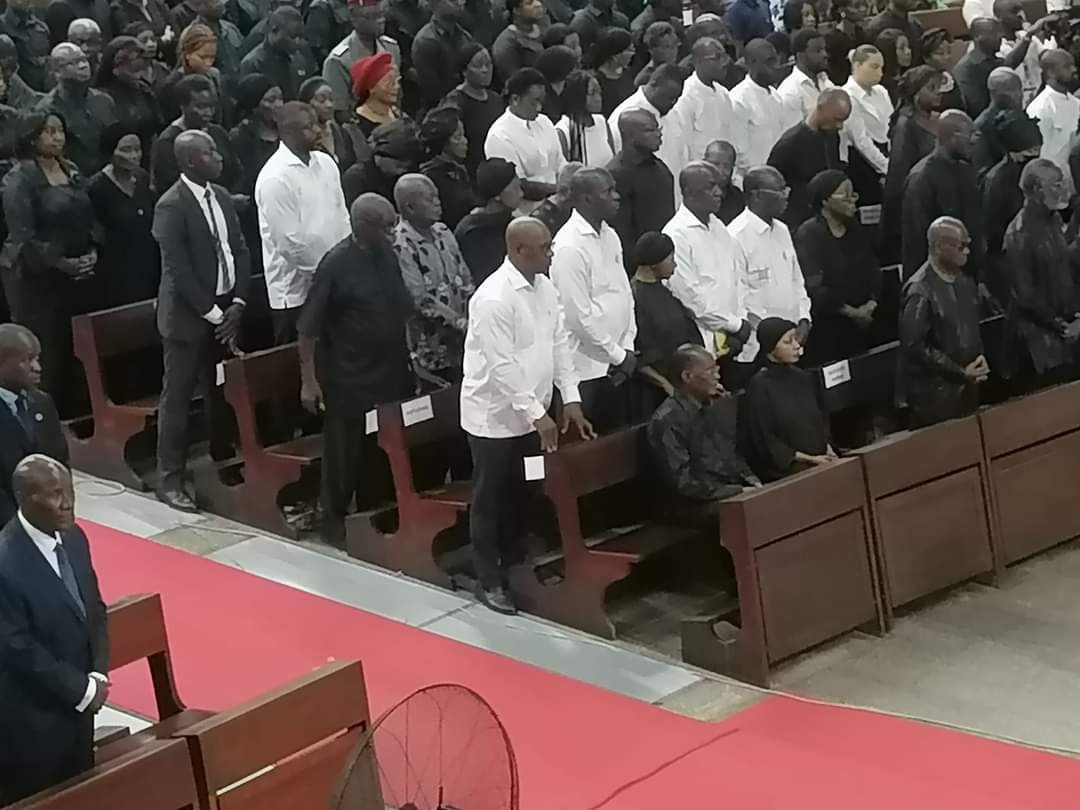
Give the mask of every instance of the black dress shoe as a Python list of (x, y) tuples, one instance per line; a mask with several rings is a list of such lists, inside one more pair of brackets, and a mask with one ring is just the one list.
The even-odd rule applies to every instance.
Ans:
[(503, 587), (499, 586), (492, 589), (487, 589), (477, 584), (475, 593), (478, 600), (492, 610), (505, 615), (516, 615), (518, 611), (516, 606), (507, 592)]
[(186, 493), (182, 491), (172, 490), (159, 490), (156, 491), (156, 496), (161, 502), (174, 509), (186, 513), (197, 514), (199, 511), (193, 499)]

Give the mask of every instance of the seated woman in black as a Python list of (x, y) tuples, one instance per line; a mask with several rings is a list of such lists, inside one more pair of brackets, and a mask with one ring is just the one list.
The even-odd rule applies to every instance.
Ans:
[(856, 217), (858, 197), (849, 178), (840, 170), (827, 170), (816, 175), (807, 186), (810, 205), (816, 216), (800, 225), (795, 235), (795, 247), (812, 305), (813, 330), (807, 348), (807, 363), (816, 365), (861, 354), (876, 344), (883, 329), (878, 307), (881, 285), (879, 262), (867, 231), (862, 229)]
[(747, 385), (739, 405), (738, 422), (738, 442), (740, 450), (755, 473), (763, 482), (773, 481), (809, 468), (834, 461), (837, 457), (829, 442), (828, 420), (824, 409), (823, 391), (816, 375), (797, 366), (803, 351), (796, 335), (796, 324), (785, 319), (770, 317), (759, 322), (757, 333), (760, 349), (759, 360), (761, 367)]
[(687, 343), (704, 346), (702, 335), (689, 311), (670, 291), (663, 282), (672, 276), (675, 270), (674, 244), (669, 236), (654, 231), (643, 234), (636, 243), (634, 259), (637, 269), (631, 283), (634, 298), (637, 329), (635, 347), (639, 356), (636, 371), (635, 418), (646, 420), (664, 400), (673, 393), (671, 365), (676, 348)]

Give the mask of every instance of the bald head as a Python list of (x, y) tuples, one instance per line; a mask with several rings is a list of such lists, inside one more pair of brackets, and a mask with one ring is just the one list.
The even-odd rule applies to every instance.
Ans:
[(765, 39), (752, 39), (746, 46), (743, 52), (744, 63), (751, 80), (760, 86), (767, 86), (772, 84), (776, 81), (780, 66), (779, 58), (775, 47)]
[(531, 217), (519, 217), (510, 222), (505, 234), (508, 259), (531, 284), (537, 275), (546, 274), (550, 265), (551, 235), (546, 225), (538, 219)]
[(1010, 68), (1004, 67), (997, 67), (992, 70), (987, 79), (987, 87), (991, 101), (996, 107), (1003, 109), (1020, 109), (1022, 105), (1022, 85), (1018, 74)]
[(717, 182), (717, 171), (715, 166), (703, 160), (697, 160), (689, 163), (680, 171), (678, 180), (682, 195), (693, 194)]
[(199, 184), (204, 184), (217, 179), (221, 172), (223, 161), (214, 141), (209, 135), (201, 130), (187, 130), (179, 134), (174, 143), (174, 155), (181, 172), (190, 179)]
[(401, 216), (421, 232), (426, 232), (433, 224), (441, 219), (442, 211), (438, 189), (430, 178), (420, 173), (408, 173), (400, 177), (394, 187), (394, 199)]
[(927, 233), (929, 259), (934, 268), (944, 273), (959, 274), (965, 266), (970, 249), (970, 238), (964, 223), (953, 217), (939, 217), (932, 222)]
[(19, 508), (28, 522), (45, 533), (50, 534), (69, 528), (74, 524), (74, 495), (70, 473), (60, 462), (42, 454), (33, 454), (22, 459), (16, 466), (12, 476), (12, 490)]
[(1001, 25), (998, 20), (991, 17), (981, 17), (973, 20), (969, 26), (969, 30), (975, 47), (985, 54), (995, 56), (1000, 48), (1003, 36)]
[(12, 323), (0, 324), (0, 386), (10, 391), (22, 391), (38, 385), (40, 381), (41, 369), (39, 360), (40, 352), (40, 345), (35, 335), (24, 326)]
[(1038, 158), (1027, 163), (1023, 168), (1020, 179), (1020, 187), (1029, 205), (1039, 209), (1059, 211), (1067, 207), (1069, 200), (1069, 190), (1063, 171), (1050, 160)]
[(834, 87), (823, 90), (819, 95), (814, 109), (810, 114), (809, 123), (811, 127), (820, 131), (839, 131), (851, 113), (851, 103), (850, 98), (844, 89)]
[(102, 33), (99, 25), (95, 20), (88, 18), (79, 18), (72, 21), (69, 25), (67, 31), (67, 36), (68, 40), (76, 44), (80, 44), (80, 39), (84, 39), (91, 36), (96, 36), (100, 37)]
[(951, 157), (955, 159), (966, 159), (970, 157), (972, 149), (973, 122), (969, 115), (962, 111), (953, 109), (943, 112), (938, 120), (938, 127), (937, 138), (939, 146)]
[(1051, 49), (1043, 52), (1039, 61), (1046, 83), (1056, 91), (1066, 93), (1070, 92), (1076, 77), (1076, 69), (1074, 60), (1070, 52), (1060, 49)]
[(380, 195), (372, 192), (368, 192), (357, 197), (350, 209), (350, 220), (353, 234), (356, 241), (361, 244), (371, 246), (389, 242), (393, 237), (393, 229), (398, 215), (389, 201)]
[(635, 151), (653, 153), (659, 149), (662, 141), (660, 126), (655, 116), (647, 110), (637, 109), (622, 113), (617, 121), (624, 148), (628, 148)]
[(10, 354), (23, 352), (29, 348), (38, 346), (38, 342), (33, 332), (23, 325), (14, 323), (2, 323), (0, 327), (0, 362)]
[(606, 169), (595, 167), (586, 167), (578, 171), (571, 181), (570, 198), (574, 208), (591, 223), (596, 226), (603, 221), (613, 221), (618, 211), (618, 196), (612, 176)]
[(76, 44), (69, 42), (63, 42), (54, 47), (50, 54), (49, 63), (52, 71), (58, 82), (89, 84), (92, 74), (92, 70), (90, 61), (82, 49)]

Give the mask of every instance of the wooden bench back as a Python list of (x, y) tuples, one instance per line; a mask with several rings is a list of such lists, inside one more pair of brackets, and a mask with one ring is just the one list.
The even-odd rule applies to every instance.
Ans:
[(645, 436), (643, 425), (638, 425), (585, 442), (579, 442), (561, 447), (556, 453), (546, 456), (547, 479), (553, 481), (564, 479), (571, 491), (578, 496), (584, 496), (636, 478), (646, 464), (643, 457)]
[(462, 440), (463, 434), (460, 423), (460, 385), (456, 385), (427, 395), (431, 399), (432, 418), (405, 427), (402, 408), (417, 402), (420, 398), (382, 404), (377, 408), (378, 434), (378, 444), (388, 458), (398, 502), (419, 498), (410, 450), (445, 440)]
[(919, 23), (924, 31), (936, 28), (942, 28), (955, 38), (968, 37), (967, 25), (962, 16), (962, 11), (960, 7), (947, 7), (942, 9), (934, 9), (911, 12), (911, 17)]
[(109, 670), (114, 670), (139, 660), (147, 659), (160, 721), (183, 712), (185, 707), (177, 694), (160, 594), (144, 594), (126, 598), (108, 607), (107, 615), (110, 650)]
[(179, 735), (188, 739), (200, 792), (201, 810), (292, 810), (327, 807), (347, 757), (371, 722), (361, 662), (333, 662), (279, 689), (182, 730)]
[(979, 417), (986, 454), (991, 460), (1067, 433), (1080, 429), (1080, 381), (1051, 388), (1019, 398), (979, 412)]
[(256, 408), (260, 403), (269, 402), (297, 403), (299, 397), (300, 373), (299, 357), (296, 343), (289, 343), (227, 360), (224, 365), (224, 395), (236, 417), (241, 448), (245, 457), (255, 458), (263, 446), (258, 427)]
[[(115, 366), (108, 361), (125, 356), (160, 352), (160, 337), (156, 328), (155, 298), (110, 309), (72, 317), (73, 350), (83, 367), (93, 411), (100, 414), (111, 402), (110, 390), (116, 396), (115, 385), (109, 386), (107, 371)], [(138, 389), (138, 395), (156, 392), (160, 387), (160, 380), (134, 380), (130, 378), (122, 381), (113, 379), (113, 383), (122, 382), (121, 389)], [(140, 358), (140, 370), (152, 377), (157, 376), (149, 367), (142, 369), (151, 361)], [(119, 399), (128, 399), (121, 391)], [(157, 366), (160, 361), (156, 360), (151, 364)]]
[(149, 742), (131, 753), (113, 760), (61, 785), (12, 805), (8, 810), (195, 810), (198, 806), (198, 795), (188, 747), (182, 739)]

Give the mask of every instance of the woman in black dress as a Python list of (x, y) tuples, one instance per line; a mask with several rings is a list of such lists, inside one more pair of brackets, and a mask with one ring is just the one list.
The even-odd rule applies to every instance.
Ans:
[(500, 158), (493, 158), (482, 162), (477, 171), (476, 184), (477, 195), (485, 202), (472, 211), (461, 220), (455, 229), (454, 234), (473, 279), (474, 284), (478, 286), (500, 266), (506, 256), (505, 233), (523, 199), (523, 190), (513, 164)]
[(9, 232), (0, 256), (0, 269), (14, 320), (32, 329), (41, 344), (42, 388), (53, 395), (62, 418), (85, 415), (89, 406), (83, 376), (75, 362), (72, 345), (71, 316), (95, 309), (96, 303), (92, 288), (102, 235), (85, 182), (74, 164), (64, 159), (65, 123), (59, 114), (32, 113), (20, 121), (19, 162), (5, 178), (2, 203)]
[(829, 170), (817, 174), (808, 185), (808, 195), (816, 216), (801, 225), (795, 234), (795, 247), (812, 305), (812, 330), (807, 348), (807, 364), (814, 366), (860, 354), (874, 346), (879, 321), (876, 317), (881, 285), (881, 273), (873, 246), (859, 224), (856, 215), (858, 196), (854, 193), (852, 183), (842, 171)]
[(493, 64), (489, 51), (477, 42), (471, 42), (462, 48), (460, 56), (463, 82), (446, 96), (443, 102), (458, 108), (468, 145), (465, 165), (470, 177), (475, 179), (477, 167), (485, 159), (484, 144), (489, 129), (494, 122), (505, 110), (505, 104), (502, 98), (490, 91), (493, 74)]
[(88, 192), (103, 230), (104, 238), (95, 272), (101, 289), (101, 307), (107, 308), (152, 298), (157, 295), (160, 273), (160, 257), (157, 244), (151, 233), (155, 200), (149, 185), (149, 175), (141, 166), (143, 155), (139, 131), (127, 124), (119, 123), (107, 127), (101, 138), (101, 149), (107, 165), (89, 181)]
[(134, 37), (139, 44), (148, 67), (148, 77), (147, 82), (156, 98), (170, 73), (168, 65), (162, 60), (166, 57), (162, 51), (161, 44), (159, 40), (160, 34), (147, 22), (136, 21), (129, 24), (122, 29), (122, 35)]
[(887, 89), (894, 104), (898, 104), (898, 93), (900, 76), (911, 67), (913, 57), (910, 43), (906, 35), (902, 30), (895, 28), (889, 28), (882, 31), (876, 38), (873, 43), (882, 54), (884, 62), (883, 75), (880, 83)]
[(420, 165), (420, 171), (432, 180), (438, 190), (443, 212), (442, 221), (452, 230), (479, 202), (464, 163), (468, 150), (468, 145), (458, 110), (454, 107), (445, 105), (429, 112), (423, 120), (420, 131), (421, 140), (432, 158)]
[(358, 161), (343, 175), (342, 182), (346, 203), (351, 208), (352, 203), (363, 193), (378, 193), (394, 204), (394, 187), (398, 179), (405, 174), (418, 171), (419, 165), (425, 156), (418, 129), (412, 119), (404, 118), (376, 128), (368, 140), (371, 156), (366, 160)]
[(603, 31), (588, 52), (585, 66), (593, 70), (600, 84), (602, 97), (601, 113), (606, 119), (625, 100), (636, 91), (635, 77), (629, 66), (636, 55), (631, 34), (623, 29), (609, 28)]
[(757, 335), (760, 347), (759, 360), (761, 366), (748, 383), (739, 404), (738, 417), (738, 445), (753, 471), (764, 482), (774, 481), (812, 467), (836, 461), (836, 454), (829, 442), (829, 429), (821, 385), (816, 375), (797, 366), (803, 351), (796, 334), (796, 324), (782, 318), (768, 317), (759, 322)]
[(965, 110), (964, 100), (960, 89), (951, 72), (952, 60), (951, 56), (953, 36), (943, 28), (933, 28), (926, 31), (921, 38), (921, 51), (924, 56), (924, 64), (938, 70), (942, 75), (940, 110), (953, 109)]
[(559, 121), (565, 112), (565, 103), (563, 97), (567, 78), (577, 65), (577, 57), (571, 49), (562, 44), (545, 49), (538, 57), (534, 66), (544, 75), (547, 83), (545, 100), (541, 112), (548, 116), (552, 123)]
[(303, 102), (308, 103), (315, 109), (320, 129), (319, 149), (332, 156), (337, 163), (340, 171), (344, 173), (355, 161), (355, 154), (351, 140), (334, 117), (335, 103), (333, 90), (321, 76), (316, 76), (306, 80), (299, 88), (298, 99)]
[(257, 209), (254, 203), (254, 191), (258, 175), (265, 163), (277, 151), (279, 144), (276, 116), (283, 104), (282, 90), (264, 75), (257, 73), (244, 76), (239, 83), (235, 111), (240, 123), (229, 132), (230, 145), (240, 164), (241, 174), (236, 191), (251, 198), (252, 203), (238, 213), (244, 235), (250, 249), (251, 273), (262, 273), (262, 254)]
[(139, 43), (134, 37), (120, 36), (108, 43), (103, 52), (102, 63), (97, 76), (97, 87), (113, 98), (117, 120), (126, 125), (139, 136), (143, 157), (147, 167), (153, 139), (164, 126), (157, 101), (147, 80), (149, 64)]

